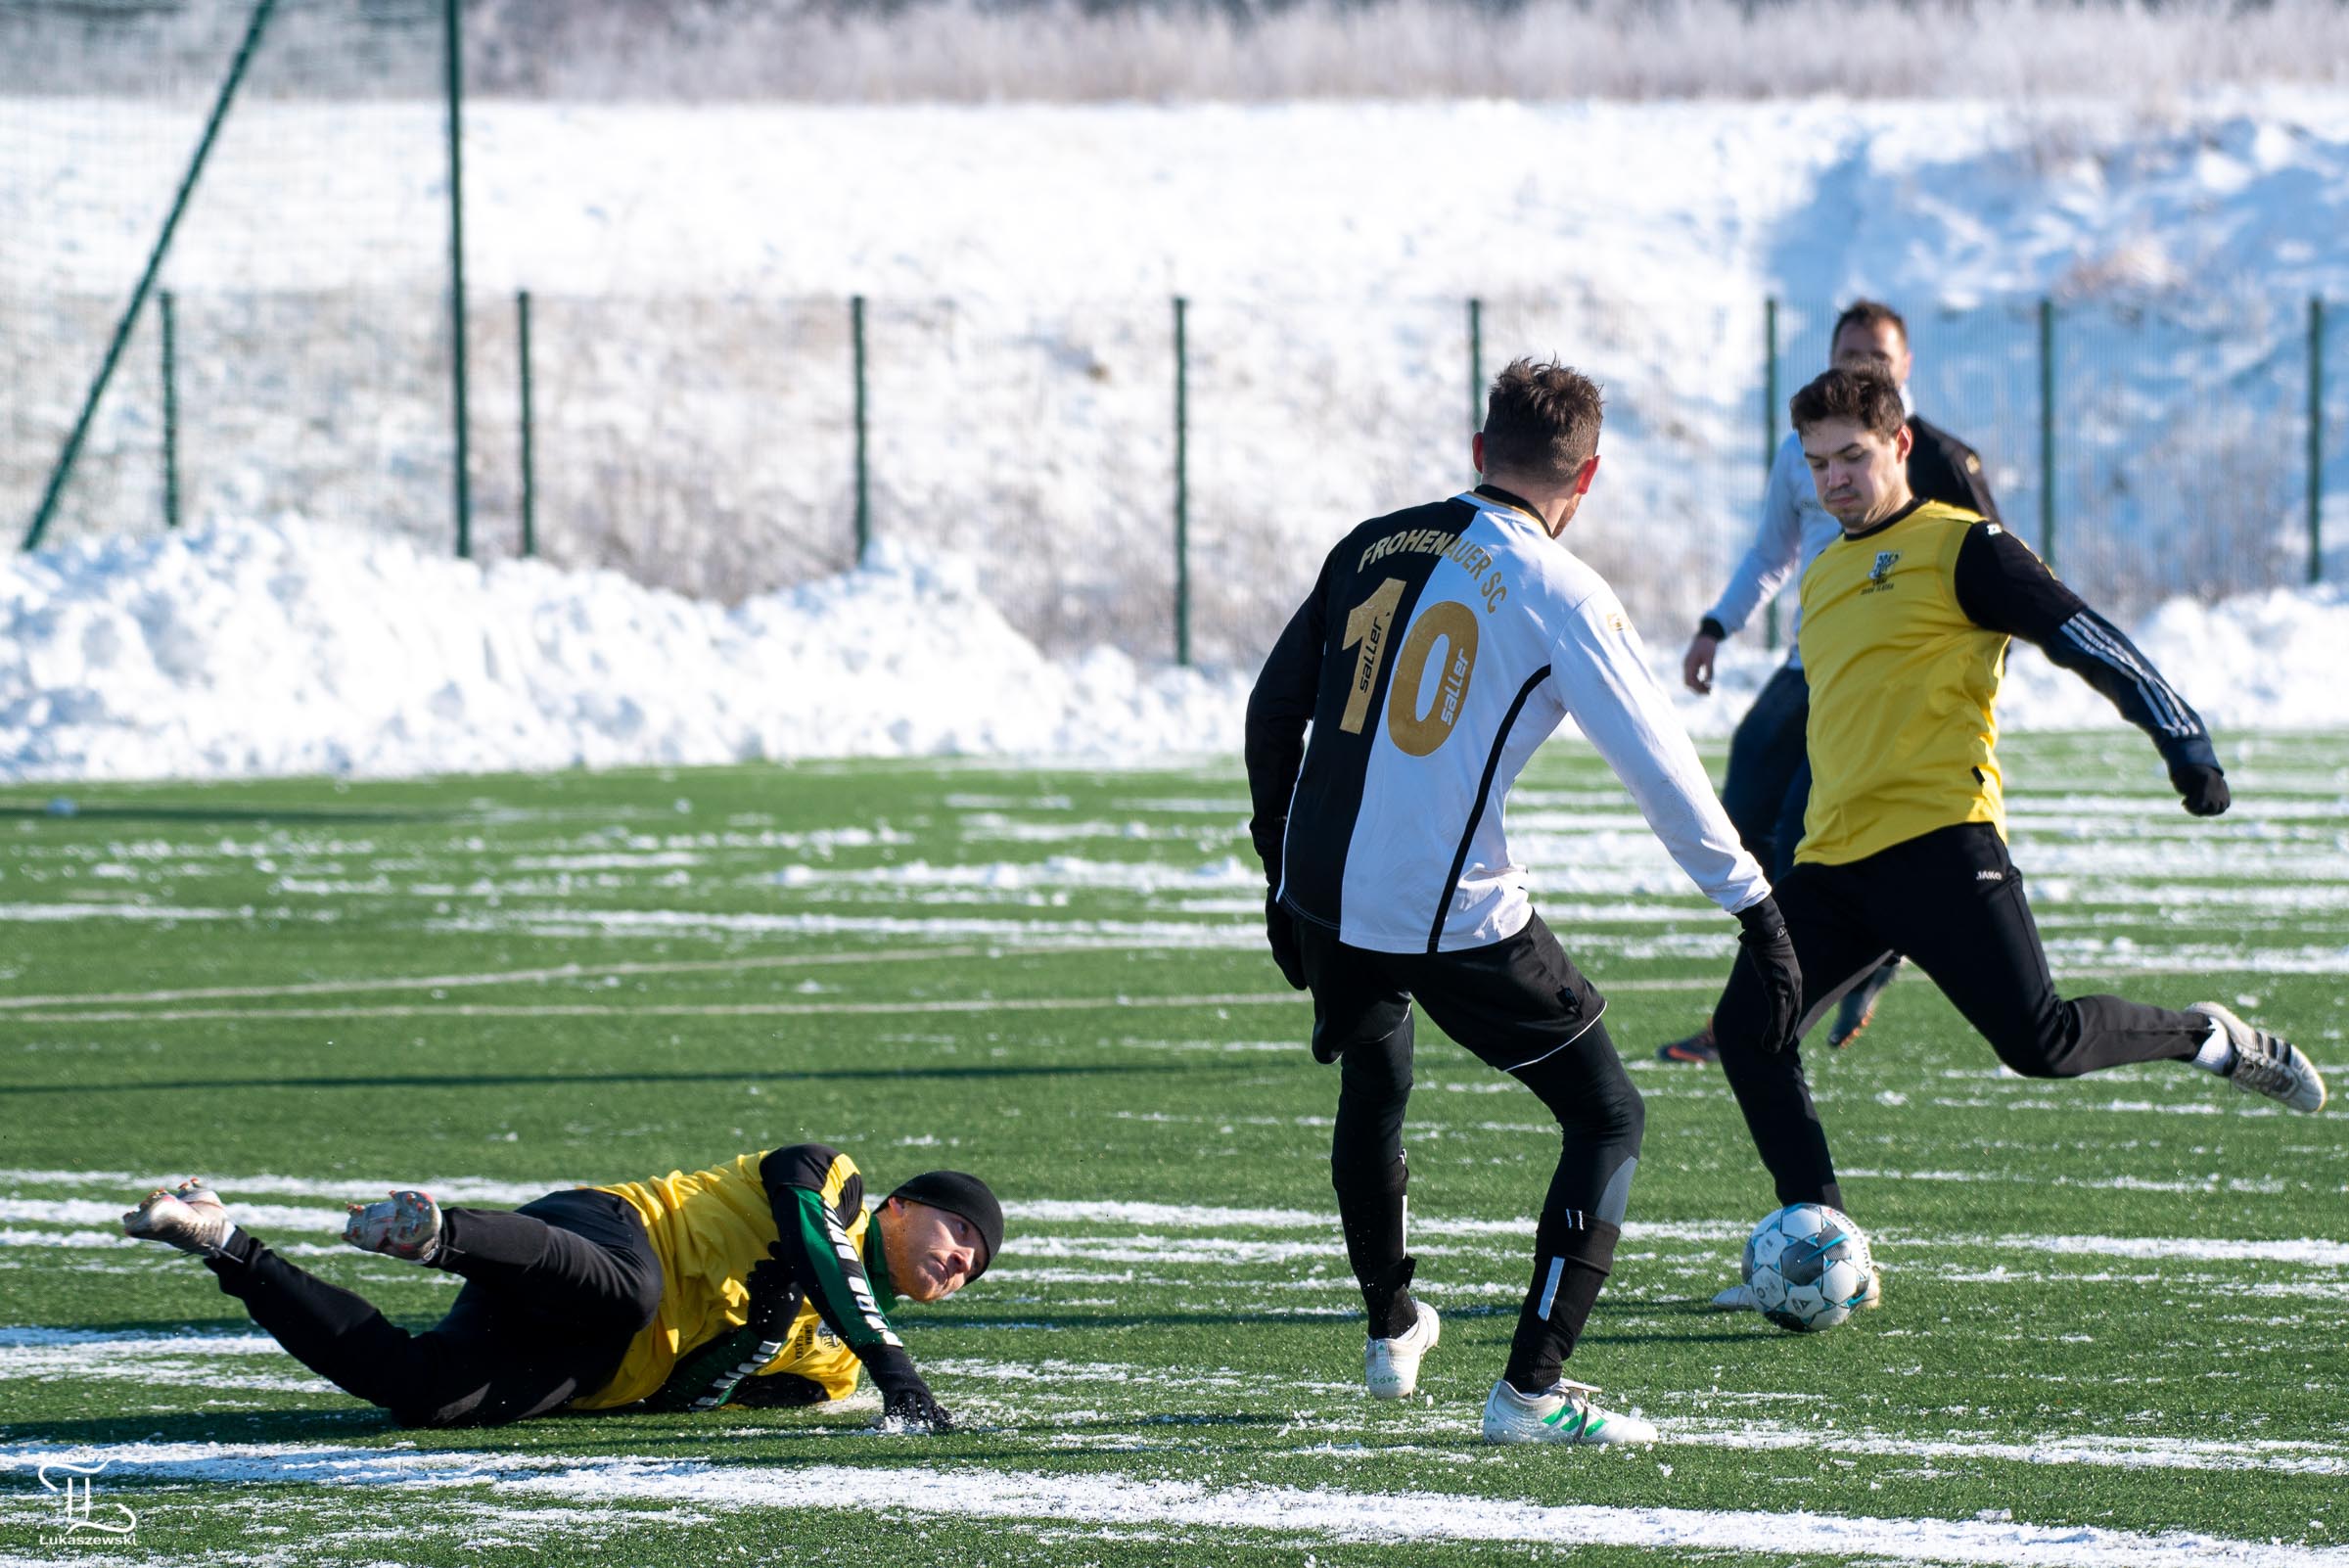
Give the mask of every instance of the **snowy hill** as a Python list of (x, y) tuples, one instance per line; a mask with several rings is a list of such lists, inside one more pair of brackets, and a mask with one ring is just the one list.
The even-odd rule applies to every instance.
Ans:
[[(1108, 642), (1145, 660), (1173, 651), (1174, 296), (1186, 296), (1194, 647), (1234, 663), (1259, 657), (1330, 538), (1360, 518), (1444, 492), (1466, 478), (1467, 298), (1481, 298), (1484, 369), (1519, 352), (1565, 354), (1608, 388), (1607, 460), (1582, 544), (1651, 627), (1690, 624), (1741, 546), (1761, 483), (1764, 299), (1781, 298), (1781, 398), (1820, 362), (1825, 314), (1863, 290), (1909, 306), (1919, 352), (1917, 406), (1980, 447), (2007, 511), (2038, 539), (2038, 297), (2057, 300), (2060, 566), (2089, 594), (2130, 616), (2178, 591), (2210, 594), (2298, 580), (2303, 569), (2307, 299), (2349, 297), (2349, 94), (2283, 90), (2153, 108), (2084, 103), (1422, 103), (827, 108), (476, 103), (467, 120), (477, 547), (497, 556), (517, 547), (516, 290), (533, 292), (538, 534), (550, 558), (730, 602), (841, 570), (853, 556), (849, 295), (866, 295), (875, 532), (967, 556), (1012, 624), (1058, 656)], [(164, 272), (180, 302), (183, 492), (190, 517), (305, 515), (397, 530), (445, 549), (451, 534), (439, 112), (430, 106), (255, 101), (232, 120)], [(57, 99), (3, 104), (0, 310), (22, 411), (0, 452), (0, 515), (28, 514), (146, 239), (198, 111)], [(154, 528), (161, 514), (160, 417), (151, 334), (142, 334), (68, 499), (58, 535)], [(2335, 557), (2349, 520), (2349, 395), (2332, 396), (2326, 443)], [(2334, 330), (2330, 362), (2349, 367), (2349, 330)]]
[[(1574, 532), (1668, 665), (1748, 536), (1763, 468), (1762, 301), (1780, 297), (1780, 397), (1818, 365), (1832, 304), (1868, 291), (1910, 308), (1920, 408), (1979, 445), (2010, 523), (2039, 541), (2038, 297), (2058, 302), (2056, 563), (2222, 723), (2338, 724), (2349, 647), (2337, 592), (2266, 591), (2304, 577), (2308, 299), (2349, 299), (2349, 93), (2285, 90), (2184, 103), (1420, 103), (824, 108), (476, 103), (468, 118), (478, 550), (512, 554), (519, 493), (513, 290), (533, 291), (539, 565), (451, 564), (438, 109), (256, 100), (232, 120), (164, 275), (180, 301), (183, 495), (199, 530), (161, 540), (160, 413), (148, 330), (105, 407), (46, 558), (10, 564), (0, 663), (0, 766), (18, 776), (437, 769), (949, 750), (1147, 755), (1235, 746), (1239, 692), (1334, 537), (1362, 517), (1451, 491), (1467, 480), (1467, 298), (1480, 298), (1484, 370), (1518, 352), (1558, 353), (1595, 372), (1610, 397), (1601, 479)], [(147, 236), (135, 214), (167, 189), (195, 109), (52, 98), (0, 102), (0, 325), (15, 402), (0, 435), (0, 514), (28, 513)], [(1218, 677), (1167, 669), (1173, 646), (1174, 296), (1185, 296), (1193, 646)], [(868, 295), (875, 562), (852, 573), (849, 295)], [(2327, 579), (2349, 576), (2349, 310), (2336, 303), (2325, 436)], [(2101, 704), (2018, 658), (2010, 719), (2100, 723)], [(1700, 730), (1734, 718), (1734, 689), (1688, 712)], [(1748, 679), (1768, 662), (1750, 634), (1730, 646)]]

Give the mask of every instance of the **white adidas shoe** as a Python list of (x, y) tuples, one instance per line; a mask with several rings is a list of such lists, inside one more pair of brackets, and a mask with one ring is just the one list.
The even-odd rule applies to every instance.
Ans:
[(1418, 1302), (1416, 1321), (1403, 1334), (1392, 1338), (1372, 1338), (1366, 1344), (1364, 1379), (1369, 1393), (1376, 1398), (1394, 1400), (1409, 1398), (1415, 1391), (1419, 1367), (1424, 1355), (1436, 1346), (1440, 1337), (1440, 1321), (1436, 1311), (1424, 1302)]
[[(1714, 1297), (1710, 1305), (1713, 1310), (1728, 1312), (1759, 1311), (1760, 1305), (1749, 1286), (1742, 1282), (1724, 1289)], [(1871, 1310), (1881, 1306), (1881, 1271), (1871, 1267), (1867, 1288), (1856, 1306), (1858, 1310)]]
[(1553, 1444), (1598, 1446), (1656, 1442), (1659, 1435), (1654, 1425), (1638, 1417), (1606, 1411), (1591, 1397), (1599, 1391), (1592, 1386), (1563, 1379), (1540, 1395), (1522, 1395), (1504, 1379), (1494, 1386), (1483, 1414), (1483, 1434), (1487, 1442), (1498, 1444)]
[(2235, 1052), (2235, 1061), (2226, 1076), (2241, 1090), (2265, 1095), (2298, 1111), (2315, 1113), (2326, 1103), (2327, 1089), (2320, 1073), (2301, 1051), (2286, 1040), (2248, 1024), (2224, 1006), (2210, 1001), (2191, 1004), (2188, 1010), (2213, 1019), (2223, 1027)]
[(207, 1255), (219, 1251), (235, 1228), (218, 1195), (199, 1178), (191, 1178), (170, 1189), (159, 1188), (121, 1218), (122, 1230), (127, 1236), (160, 1241), (193, 1254)]
[(419, 1190), (403, 1189), (392, 1192), (387, 1200), (365, 1205), (350, 1204), (344, 1233), (345, 1242), (362, 1250), (424, 1264), (432, 1263), (439, 1248), (440, 1214), (430, 1194)]

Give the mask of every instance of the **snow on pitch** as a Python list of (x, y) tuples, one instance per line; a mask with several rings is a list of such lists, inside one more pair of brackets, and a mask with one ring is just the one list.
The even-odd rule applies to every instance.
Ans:
[[(0, 567), (0, 779), (209, 777), (302, 773), (388, 775), (576, 765), (689, 764), (833, 756), (1034, 755), (1136, 761), (1238, 750), (1248, 671), (1151, 668), (1106, 648), (1064, 662), (1047, 658), (981, 596), (961, 564), (882, 546), (869, 567), (726, 608), (644, 587), (617, 575), (512, 562), (485, 568), (430, 555), (401, 538), (287, 520), (263, 524), (209, 524), (173, 536), (86, 540)], [(2174, 601), (2134, 629), (2143, 647), (2223, 728), (2349, 724), (2349, 688), (2333, 677), (2349, 648), (2349, 594), (2335, 588), (2271, 594), (2208, 607)], [(2101, 699), (2033, 657), (2019, 658), (2004, 712), (2010, 727), (2116, 722)], [(1744, 707), (1727, 691), (1709, 702), (1680, 698), (1692, 730), (1720, 732)], [(1669, 687), (1676, 649), (1660, 631), (1650, 646)], [(1767, 667), (1755, 660), (1738, 671), (1748, 687)]]
[(341, 1488), (497, 1485), (508, 1498), (593, 1509), (620, 1500), (656, 1501), (698, 1511), (871, 1509), (877, 1498), (897, 1516), (1087, 1524), (1115, 1529), (1267, 1532), (1283, 1539), (1365, 1542), (1530, 1542), (1560, 1546), (1616, 1545), (1683, 1551), (1796, 1554), (1819, 1551), (1821, 1541), (1859, 1543), (1870, 1560), (2035, 1568), (2144, 1568), (2148, 1565), (2224, 1563), (2270, 1568), (2343, 1568), (2349, 1550), (2190, 1534), (2035, 1524), (1990, 1515), (1970, 1520), (1576, 1505), (1489, 1499), (1465, 1508), (1457, 1497), (1150, 1479), (1121, 1474), (1054, 1475), (991, 1467), (885, 1469), (815, 1464), (784, 1470), (632, 1456), (579, 1457), (363, 1449), (335, 1445), (208, 1445), (149, 1443), (0, 1455), (0, 1466), (68, 1458), (181, 1484), (311, 1481)]

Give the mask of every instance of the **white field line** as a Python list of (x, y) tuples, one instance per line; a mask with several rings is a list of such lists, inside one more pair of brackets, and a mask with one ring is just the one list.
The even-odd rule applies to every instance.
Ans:
[[(2274, 1263), (2306, 1269), (2349, 1269), (2349, 1243), (2310, 1236), (2266, 1243), (2235, 1237), (2104, 1237), (2100, 1234), (1921, 1234), (1880, 1229), (1871, 1239), (1880, 1251), (1950, 1251), (2124, 1258), (2150, 1263)], [(1026, 1232), (1005, 1237), (1004, 1258), (1089, 1258), (1100, 1263), (1213, 1263), (1229, 1268), (1327, 1256), (1327, 1242), (1272, 1242), (1255, 1237), (1170, 1237), (1170, 1233), (1066, 1234)], [(1040, 1226), (1072, 1222), (1162, 1226), (1167, 1230), (1337, 1230), (1337, 1216), (1299, 1209), (1216, 1209), (1175, 1204), (1004, 1204), (1009, 1218)], [(11, 1196), (0, 1200), (0, 1221), (18, 1221), (0, 1231), (0, 1246), (144, 1246), (112, 1227), (124, 1207), (118, 1200)], [(1628, 1242), (1727, 1246), (1745, 1240), (1749, 1221), (1630, 1221), (1622, 1230)], [(238, 1220), (253, 1222), (257, 1231), (340, 1232), (341, 1215), (330, 1209), (253, 1209), (238, 1202), (235, 1177), (216, 1182)], [(1487, 1221), (1416, 1216), (1416, 1229), (1424, 1236), (1470, 1243), (1482, 1237), (1533, 1237), (1535, 1221)], [(569, 1184), (485, 1183), (432, 1183), (451, 1199), (463, 1191), (485, 1202), (524, 1202)], [(296, 1183), (288, 1178), (269, 1178), (283, 1194), (342, 1197), (370, 1190), (366, 1183)], [(107, 1230), (27, 1230), (21, 1225), (88, 1225), (96, 1222)], [(0, 1172), (0, 1179), (57, 1176), (53, 1172)], [(113, 1172), (94, 1176), (126, 1188), (140, 1182)], [(1462, 1246), (1431, 1246), (1430, 1255), (1455, 1256)]]
[[(1753, 1554), (1817, 1555), (1822, 1543), (1851, 1542), (1871, 1561), (2032, 1568), (2171, 1568), (2214, 1563), (2242, 1568), (2349, 1568), (2349, 1548), (2285, 1545), (2181, 1532), (2154, 1534), (2074, 1525), (1681, 1508), (1559, 1505), (1416, 1492), (1396, 1494), (1134, 1478), (1114, 1474), (1068, 1475), (926, 1465), (888, 1469), (818, 1464), (783, 1470), (660, 1458), (402, 1452), (331, 1446), (125, 1445), (112, 1449), (21, 1450), (0, 1456), (0, 1465), (22, 1468), (64, 1459), (177, 1485), (319, 1481), (342, 1486), (483, 1487), (597, 1507), (627, 1501), (696, 1504), (714, 1510), (871, 1511), (877, 1504), (895, 1516), (1095, 1524), (1108, 1527), (1248, 1532), (1353, 1542), (1499, 1542)], [(1638, 1454), (1578, 1455), (1581, 1464), (1644, 1463)]]
[(1124, 995), (1085, 997), (977, 998), (881, 1002), (682, 1004), (494, 1004), (392, 1005), (329, 1008), (248, 1008), (17, 1013), (18, 1022), (62, 1025), (107, 1023), (290, 1020), (300, 1021), (438, 1018), (784, 1017), (1082, 1011), (1150, 1008), (1198, 1008), (1304, 1003), (1300, 992), (1286, 992), (1161, 996)]
[[(1929, 1253), (1955, 1250), (2110, 1257), (2158, 1262), (2258, 1262), (2326, 1269), (2349, 1269), (2349, 1240), (2308, 1237), (2273, 1240), (2221, 1237), (1917, 1233), (1889, 1228), (1870, 1236), (1879, 1248)], [(1036, 1200), (1005, 1204), (1006, 1217), (1033, 1225), (1136, 1225), (1172, 1230), (1337, 1231), (1335, 1211), (1103, 1200)], [(111, 1222), (157, 1181), (155, 1176), (124, 1172), (0, 1168), (0, 1184), (69, 1186), (101, 1193), (100, 1198), (0, 1194), (0, 1221), (67, 1225)], [(237, 1216), (295, 1229), (340, 1229), (341, 1216), (331, 1210), (256, 1209), (239, 1202), (244, 1193), (340, 1202), (368, 1196), (392, 1182), (256, 1175), (207, 1176)], [(520, 1181), (446, 1176), (415, 1183), (445, 1201), (519, 1204), (579, 1183), (573, 1179)], [(1752, 1222), (1738, 1220), (1642, 1221), (1635, 1217), (1624, 1227), (1628, 1242), (1707, 1245), (1743, 1241)], [(1146, 1234), (1012, 1236), (1004, 1252), (1041, 1258), (1100, 1247), (1148, 1248), (1162, 1243), (1172, 1251), (1149, 1257), (1176, 1256), (1193, 1242)], [(1416, 1214), (1414, 1227), (1431, 1238), (1531, 1237), (1537, 1228), (1532, 1218), (1493, 1219)], [(1287, 1246), (1241, 1237), (1223, 1238), (1233, 1248)]]
[[(571, 1177), (534, 1181), (517, 1181), (476, 1176), (449, 1176), (392, 1179), (294, 1177), (264, 1174), (223, 1176), (202, 1173), (240, 1216), (248, 1212), (241, 1200), (253, 1194), (339, 1201), (365, 1199), (404, 1186), (427, 1190), (442, 1202), (518, 1205), (581, 1183)], [(0, 1169), (0, 1183), (73, 1187), (127, 1195), (119, 1206), (125, 1209), (159, 1184), (159, 1176), (178, 1177), (190, 1172), (66, 1171), (23, 1168)]]
[[(754, 957), (740, 959), (564, 966), (479, 974), (305, 983), (279, 986), (0, 998), (0, 1008), (26, 1024), (64, 1025), (108, 1023), (285, 1020), (315, 1021), (420, 1018), (700, 1017), (806, 1016), (1082, 1010), (1121, 1007), (1255, 1006), (1299, 1001), (1302, 993), (1288, 992), (1152, 997), (990, 999), (983, 998), (890, 1002), (640, 1004), (556, 1003), (480, 1004), (457, 1003), (304, 1008), (161, 1008), (144, 1004), (187, 1000), (285, 997), (387, 991), (440, 990), (625, 975), (715, 973), (832, 964), (904, 962), (975, 956), (983, 950), (969, 945), (898, 951)], [(1613, 979), (1601, 989), (1608, 993), (1718, 992), (1723, 977), (1707, 976)], [(2063, 981), (2170, 974), (2208, 975), (2213, 965), (2149, 962), (2121, 969), (2058, 969)], [(1085, 943), (1087, 948), (1118, 951), (1150, 944)], [(90, 1011), (67, 1010), (94, 1003)]]
[[(1284, 992), (1150, 996), (930, 999), (887, 1002), (637, 1003), (418, 1004), (299, 1008), (165, 1008), (21, 1011), (14, 1014), (19, 1023), (55, 1025), (265, 1020), (321, 1021), (434, 1018), (785, 1017), (1075, 1011), (1131, 1008), (1193, 1008), (1303, 1004), (1303, 993)], [(1607, 992), (1711, 992), (1722, 985), (1716, 977), (1681, 979), (1637, 979), (1610, 982)], [(969, 949), (931, 950), (915, 955), (924, 958), (967, 953)], [(51, 1004), (71, 998), (41, 998)]]
[[(266, 1334), (160, 1336), (144, 1334), (0, 1328), (0, 1379), (12, 1384), (88, 1379), (221, 1389), (318, 1392), (322, 1382), (287, 1357), (277, 1342)], [(250, 1358), (274, 1358), (282, 1369), (255, 1365)]]
[[(33, 1198), (0, 1195), (0, 1222), (58, 1225), (115, 1226), (137, 1199), (110, 1199)], [(281, 1205), (259, 1205), (238, 1202), (231, 1212), (235, 1222), (258, 1234), (289, 1231), (309, 1232), (341, 1232), (345, 1217), (345, 1211), (337, 1207), (298, 1208)]]
[[(2230, 1439), (2221, 1441), (2156, 1436), (2042, 1436), (2022, 1441), (1999, 1440), (1978, 1433), (1950, 1438), (1911, 1437), (1877, 1431), (1816, 1430), (1779, 1422), (1665, 1416), (1657, 1420), (1666, 1444), (1762, 1452), (1804, 1450), (1876, 1457), (1984, 1460), (2110, 1468), (2349, 1475), (2349, 1447), (2322, 1442)], [(222, 1367), (220, 1359), (282, 1356), (277, 1342), (263, 1333), (157, 1335), (138, 1331), (0, 1327), (0, 1369), (11, 1381), (88, 1378), (263, 1389), (318, 1389), (323, 1385), (295, 1368), (279, 1373)], [(1008, 1361), (966, 1358), (924, 1362), (936, 1376), (1000, 1382), (1141, 1384), (1166, 1374), (1137, 1364), (1056, 1360)], [(1261, 1376), (1224, 1367), (1177, 1380), (1185, 1387), (1261, 1386)], [(1340, 1390), (1354, 1386), (1300, 1383), (1291, 1388)]]
[(2037, 1465), (2069, 1464), (2110, 1468), (2236, 1471), (2349, 1476), (2349, 1450), (2330, 1444), (2242, 1440), (2213, 1441), (2158, 1437), (2045, 1437), (2019, 1443), (1970, 1435), (1954, 1439), (1917, 1439), (1865, 1430), (1851, 1433), (1820, 1432), (1773, 1423), (1668, 1420), (1657, 1422), (1668, 1443), (1750, 1451), (1805, 1450), (1851, 1455), (2005, 1461)]
[(338, 980), (268, 986), (233, 987), (102, 993), (0, 997), (0, 1010), (103, 1004), (139, 1004), (198, 1000), (293, 996), (414, 990), (436, 990), (624, 976), (731, 972), (839, 964), (901, 962), (974, 956), (980, 949), (966, 946), (854, 952), (750, 956), (735, 959), (564, 965), (549, 967), (466, 974)]

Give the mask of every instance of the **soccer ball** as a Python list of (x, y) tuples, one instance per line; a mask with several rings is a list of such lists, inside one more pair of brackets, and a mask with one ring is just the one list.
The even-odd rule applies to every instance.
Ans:
[(1841, 1211), (1819, 1204), (1796, 1204), (1773, 1212), (1758, 1222), (1743, 1251), (1742, 1275), (1765, 1317), (1781, 1328), (1804, 1333), (1824, 1331), (1845, 1321), (1863, 1299), (1870, 1283), (1870, 1249), (1865, 1234)]

